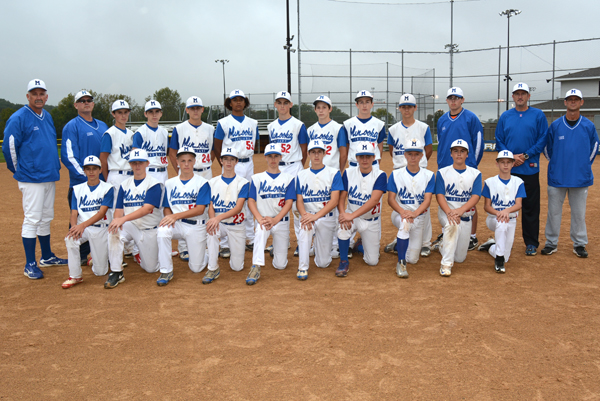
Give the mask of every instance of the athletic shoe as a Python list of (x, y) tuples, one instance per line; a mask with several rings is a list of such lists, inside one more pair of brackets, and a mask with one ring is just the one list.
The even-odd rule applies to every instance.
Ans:
[(139, 254), (135, 254), (133, 258), (136, 263), (141, 266), (141, 258)]
[(53, 255), (48, 259), (41, 259), (39, 263), (40, 268), (41, 267), (47, 267), (52, 266), (67, 265), (68, 263), (68, 259), (63, 259), (59, 258), (54, 255)]
[(265, 248), (265, 252), (271, 252), (273, 249), (273, 245), (270, 245)]
[(470, 237), (469, 245), (468, 250), (470, 251), (476, 249), (479, 244), (479, 243), (476, 237)]
[(504, 258), (504, 256), (496, 256), (495, 261), (495, 270), (496, 272), (501, 274), (505, 273)]
[(449, 277), (451, 274), (451, 268), (453, 267), (449, 266), (441, 265), (440, 271), (440, 275), (445, 277)]
[(70, 278), (62, 283), (62, 287), (63, 289), (67, 289), (72, 287), (82, 282), (84, 280), (81, 278), (76, 278), (68, 277)]
[(87, 258), (87, 262), (86, 260), (87, 266), (91, 267), (93, 264), (93, 260), (91, 255), (90, 254)]
[(489, 250), (491, 246), (495, 244), (495, 239), (491, 238), (488, 239), (488, 240), (481, 245), (479, 246), (478, 250), (481, 251), (487, 251)]
[(298, 280), (303, 280), (301, 281), (307, 280), (308, 276), (308, 274), (307, 270), (298, 270), (297, 275)]
[(45, 276), (43, 276), (43, 272), (39, 269), (36, 262), (30, 262), (32, 263), (27, 263), (24, 269), (24, 275), (31, 279), (41, 279)]
[(398, 262), (396, 268), (396, 273), (399, 278), (407, 278), (409, 277), (406, 266), (406, 261), (404, 260), (402, 260)]
[(297, 246), (293, 254), (293, 256), (298, 257), (299, 255), (299, 247)]
[(332, 249), (331, 254), (332, 259), (339, 259), (340, 257), (339, 250), (337, 249)]
[(272, 247), (269, 251), (269, 254), (272, 259), (274, 256), (274, 250)]
[(384, 248), (384, 252), (387, 253), (392, 253), (397, 254), (396, 246), (397, 242), (397, 239), (394, 239), (394, 241), (390, 243)]
[(125, 253), (124, 256), (126, 258), (133, 258), (133, 254), (131, 253)]
[(537, 248), (533, 245), (527, 245), (526, 250), (526, 256), (535, 256), (537, 253)]
[(349, 262), (347, 261), (341, 261), (336, 271), (335, 275), (338, 277), (346, 277), (348, 273), (349, 269)]
[(173, 257), (178, 256), (179, 252), (177, 251), (172, 251), (171, 253), (171, 257)]
[(228, 248), (222, 248), (219, 254), (220, 257), (223, 258), (230, 258), (231, 254), (230, 249)]
[(440, 242), (443, 238), (443, 233), (442, 233), (438, 235), (436, 239), (432, 242), (432, 246), (434, 246), (439, 243), (440, 243)]
[(246, 284), (249, 285), (254, 285), (260, 277), (261, 266), (257, 265), (252, 265), (252, 266), (248, 275), (246, 279)]
[(557, 252), (557, 248), (554, 248), (550, 246), (546, 245), (541, 251), (542, 255), (550, 255)]
[(433, 242), (432, 245), (432, 250), (437, 251), (441, 253), (441, 249), (443, 246), (443, 237), (438, 237), (439, 239)]
[(422, 257), (426, 257), (430, 256), (431, 252), (431, 249), (428, 247), (422, 247), (421, 250), (420, 254)]
[(173, 272), (169, 272), (171, 273), (161, 273), (158, 279), (157, 280), (157, 285), (160, 286), (166, 286), (173, 278)]
[(309, 251), (309, 256), (313, 257), (315, 256), (315, 252), (314, 247), (311, 247)]
[(209, 284), (216, 280), (220, 275), (220, 269), (218, 266), (217, 269), (213, 271), (209, 270), (206, 273), (202, 281), (203, 284)]
[(250, 244), (246, 244), (246, 248), (245, 246), (246, 251), (253, 252), (253, 250), (254, 244), (252, 243)]
[(588, 257), (588, 253), (585, 247), (586, 246), (579, 246), (573, 248), (573, 252), (577, 255), (577, 257), (583, 258), (587, 258)]
[(179, 258), (183, 261), (189, 262), (189, 255), (188, 251), (184, 251), (180, 253), (179, 254)]
[(83, 259), (82, 257), (80, 264), (80, 266), (88, 266), (88, 260), (87, 258)]
[(122, 268), (126, 268), (128, 265), (126, 262), (122, 262)]
[(362, 243), (362, 238), (358, 238), (360, 239), (357, 241), (352, 249), (353, 252), (361, 254), (364, 254), (364, 249)]
[(125, 278), (122, 272), (110, 272), (109, 276), (107, 280), (104, 285), (105, 290), (106, 289), (110, 289), (114, 288), (119, 284), (125, 281)]

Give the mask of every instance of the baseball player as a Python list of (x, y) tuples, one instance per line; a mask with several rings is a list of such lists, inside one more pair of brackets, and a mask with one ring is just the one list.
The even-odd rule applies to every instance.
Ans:
[(146, 172), (164, 185), (168, 178), (167, 165), (168, 167), (167, 150), (169, 138), (166, 130), (158, 125), (163, 113), (161, 105), (157, 100), (150, 100), (145, 105), (145, 110), (144, 115), (147, 119), (147, 123), (140, 127), (133, 136), (133, 149), (143, 149), (147, 152), (149, 159), (149, 166)]
[[(87, 182), (87, 178), (83, 170), (82, 166), (86, 156), (92, 155), (97, 157), (100, 156), (101, 141), (103, 133), (108, 130), (108, 126), (103, 122), (92, 117), (92, 112), (94, 108), (94, 100), (90, 92), (81, 89), (74, 97), (74, 106), (77, 111), (78, 116), (68, 122), (64, 127), (62, 131), (61, 154), (61, 159), (64, 165), (69, 171), (69, 177), (70, 181), (67, 199), (70, 207), (74, 186), (80, 184)], [(88, 254), (90, 254), (90, 247), (87, 241), (81, 244), (80, 249), (80, 258), (84, 263), (88, 261)]]
[(127, 122), (131, 111), (131, 108), (125, 100), (117, 100), (112, 104), (111, 111), (116, 123), (104, 133), (102, 137), (100, 152), (100, 158), (102, 165), (102, 173), (108, 183), (118, 189), (122, 182), (131, 177), (133, 173), (129, 163), (129, 156), (133, 143), (133, 132), (126, 127)]
[(38, 266), (35, 252), (37, 235), (42, 253), (42, 257), (39, 264), (41, 267), (67, 264), (67, 259), (58, 258), (52, 252), (50, 242), (50, 224), (54, 216), (55, 182), (60, 179), (59, 171), (60, 167), (56, 142), (56, 132), (51, 115), (43, 109), (48, 97), (45, 83), (37, 78), (28, 83), (27, 104), (13, 114), (6, 123), (2, 148), (7, 167), (13, 174), (13, 178), (17, 180), (19, 189), (23, 194), (24, 221), (22, 227), (22, 238), (26, 259), (24, 275), (31, 279), (43, 279), (43, 272)]
[[(222, 165), (220, 158), (221, 151), (223, 147), (236, 149), (239, 159), (235, 167), (235, 174), (250, 181), (254, 171), (253, 155), (260, 140), (257, 120), (244, 116), (244, 110), (250, 105), (250, 101), (241, 90), (236, 89), (231, 92), (229, 96), (225, 101), (224, 106), (231, 111), (231, 114), (219, 120), (216, 127), (214, 142), (215, 156), (220, 165)], [(244, 223), (249, 250), (253, 247), (254, 239), (254, 224), (253, 217), (249, 211), (246, 203), (243, 210), (245, 217)], [(223, 256), (227, 256), (229, 246), (226, 236), (221, 244)]]
[(526, 197), (523, 179), (511, 175), (511, 170), (516, 162), (513, 153), (507, 150), (503, 150), (498, 153), (496, 164), (499, 170), (499, 174), (485, 180), (482, 195), (485, 201), (484, 209), (488, 214), (486, 221), (487, 227), (495, 233), (495, 240), (491, 238), (479, 247), (479, 251), (487, 251), (495, 260), (495, 272), (500, 273), (505, 273), (505, 263), (509, 259), (511, 251), (513, 245), (518, 213), (522, 206), (522, 199)]
[(271, 253), (273, 260), (273, 267), (277, 269), (286, 269), (288, 261), (287, 256), (289, 240), (289, 213), (296, 198), (295, 183), (294, 177), (280, 171), (279, 167), (282, 159), (282, 145), (271, 143), (265, 149), (265, 157), (267, 164), (267, 168), (265, 172), (253, 175), (250, 184), (248, 205), (256, 220), (255, 227), (255, 244), (253, 251), (252, 266), (246, 280), (246, 285), (254, 285), (260, 277), (261, 267), (265, 265), (264, 252), (267, 239), (272, 233), (273, 237), (273, 249)]
[(106, 275), (108, 271), (108, 233), (107, 228), (112, 218), (112, 210), (114, 203), (114, 186), (100, 180), (101, 163), (98, 157), (91, 155), (82, 160), (83, 169), (88, 179), (86, 183), (78, 184), (73, 188), (71, 207), (71, 227), (66, 237), (65, 241), (69, 256), (69, 278), (62, 283), (62, 288), (67, 289), (83, 281), (82, 275), (80, 249), (81, 244), (85, 242), (89, 244), (93, 261), (92, 270), (96, 276)]
[(453, 141), (450, 147), (451, 156), (454, 162), (451, 166), (444, 167), (438, 170), (435, 182), (435, 191), (438, 204), (438, 218), (443, 230), (443, 238), (440, 242), (439, 248), (442, 258), (440, 272), (441, 276), (450, 276), (454, 262), (462, 263), (466, 259), (470, 238), (472, 219), (476, 209), (476, 205), (481, 195), (482, 183), (481, 173), (476, 169), (471, 167), (466, 164), (469, 152), (469, 145), (462, 139)]
[(582, 92), (577, 89), (571, 89), (566, 93), (564, 103), (567, 109), (566, 114), (551, 124), (547, 136), (547, 142), (544, 153), (549, 162), (547, 175), (548, 183), (548, 215), (545, 230), (546, 242), (541, 254), (550, 255), (556, 252), (559, 238), (563, 203), (567, 192), (571, 211), (570, 237), (573, 242), (573, 251), (577, 257), (588, 258), (586, 247), (588, 240), (585, 218), (588, 190), (589, 186), (593, 185), (593, 178), (592, 165), (598, 152), (599, 138), (593, 123), (581, 115), (580, 109), (584, 103)]
[[(404, 145), (408, 140), (417, 139), (424, 145), (424, 151), (425, 157), (421, 157), (419, 165), (425, 169), (433, 151), (431, 130), (428, 125), (414, 118), (415, 111), (417, 110), (416, 98), (411, 94), (408, 93), (401, 96), (398, 108), (402, 116), (402, 120), (390, 127), (387, 142), (389, 146), (389, 152), (392, 157), (394, 170), (406, 167), (407, 163), (404, 153), (405, 152)], [(420, 255), (426, 257), (430, 255), (431, 239), (432, 234), (431, 221), (429, 208), (428, 207), (426, 213), (423, 217), (425, 224), (423, 235), (423, 242)], [(393, 252), (396, 247), (396, 240), (386, 246), (384, 252)]]
[(420, 139), (414, 138), (407, 141), (402, 145), (403, 153), (407, 165), (393, 171), (389, 178), (387, 186), (388, 194), (388, 203), (393, 210), (391, 218), (393, 223), (398, 229), (396, 244), (398, 259), (396, 270), (397, 277), (408, 278), (407, 263), (416, 264), (418, 260), (427, 224), (426, 220), (435, 187), (434, 173), (421, 166), (421, 160), (424, 155), (424, 147)]
[(223, 174), (212, 178), (209, 182), (211, 189), (211, 202), (209, 208), (209, 219), (207, 223), (208, 243), (208, 270), (203, 280), (203, 284), (209, 284), (219, 277), (220, 271), (218, 264), (219, 242), (222, 237), (227, 236), (230, 244), (230, 266), (232, 270), (239, 271), (243, 269), (246, 238), (244, 222), (248, 217), (243, 208), (249, 192), (249, 182), (243, 177), (237, 175), (235, 170), (238, 159), (237, 149), (230, 147), (223, 147), (220, 157), (223, 168)]
[(333, 212), (338, 203), (340, 191), (344, 189), (340, 173), (337, 169), (327, 166), (323, 163), (326, 153), (327, 146), (322, 140), (311, 140), (308, 147), (309, 158), (311, 167), (301, 171), (296, 179), (297, 206), (301, 219), (301, 226), (298, 240), (299, 252), (299, 265), (297, 277), (300, 281), (308, 279), (309, 255), (313, 234), (315, 238), (315, 266), (323, 268), (328, 267), (332, 260), (332, 250), (331, 246), (336, 229), (336, 218)]
[(109, 256), (111, 271), (107, 280), (103, 286), (107, 289), (112, 289), (125, 280), (122, 270), (123, 251), (125, 242), (134, 241), (139, 250), (139, 263), (142, 268), (149, 273), (157, 272), (159, 268), (157, 238), (157, 228), (162, 218), (161, 210), (162, 186), (157, 180), (146, 174), (146, 169), (149, 165), (147, 153), (142, 149), (135, 149), (129, 156), (129, 163), (133, 172), (133, 176), (124, 181), (119, 189), (113, 219), (109, 225)]
[[(340, 227), (338, 233), (340, 256), (340, 263), (336, 271), (336, 276), (346, 278), (349, 268), (348, 254), (351, 236), (357, 231), (363, 240), (364, 260), (368, 265), (376, 265), (379, 260), (379, 250), (381, 231), (379, 221), (381, 213), (381, 198), (386, 191), (387, 183), (387, 176), (384, 171), (374, 167), (373, 163), (376, 159), (376, 148), (372, 142), (363, 142), (358, 144), (358, 149), (354, 155), (358, 162), (357, 168), (349, 168), (344, 171), (342, 178), (344, 188), (340, 195), (338, 206)], [(349, 201), (346, 209), (346, 199)]]
[(160, 222), (157, 233), (158, 251), (158, 259), (161, 273), (157, 281), (157, 286), (166, 286), (173, 278), (173, 264), (171, 256), (171, 239), (185, 240), (190, 245), (188, 266), (192, 272), (198, 273), (203, 270), (207, 262), (205, 255), (206, 247), (206, 231), (207, 207), (210, 202), (211, 191), (207, 179), (194, 173), (194, 166), (196, 162), (196, 154), (194, 148), (183, 146), (177, 151), (177, 162), (180, 170), (180, 174), (168, 180), (165, 185), (165, 194), (163, 200), (163, 210), (164, 216)]

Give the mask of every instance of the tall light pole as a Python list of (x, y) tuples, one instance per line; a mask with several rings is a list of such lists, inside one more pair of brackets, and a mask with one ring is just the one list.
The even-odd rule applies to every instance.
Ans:
[(510, 64), (509, 63), (510, 41), (510, 20), (511, 16), (520, 14), (522, 11), (515, 9), (508, 9), (498, 14), (501, 16), (506, 16), (508, 22), (507, 45), (507, 70), (505, 79), (506, 81), (506, 111), (509, 107), (509, 103), (510, 83), (511, 77), (510, 79), (509, 68)]
[(230, 61), (225, 59), (221, 59), (219, 60), (215, 60), (215, 63), (222, 63), (223, 73), (223, 80), (224, 98), (224, 102), (226, 99), (226, 91), (225, 74), (225, 70), (224, 68), (225, 64), (229, 62)]
[(454, 44), (453, 39), (453, 8), (454, 0), (450, 0), (451, 6), (451, 43), (445, 45), (445, 49), (449, 49), (450, 55), (450, 87), (453, 87), (453, 53), (458, 50), (456, 50), (458, 46), (457, 44)]
[(291, 42), (294, 38), (294, 35), (290, 36), (290, 30), (289, 7), (289, 0), (286, 0), (286, 10), (287, 30), (286, 43), (283, 47), (287, 52), (287, 90), (291, 95), (291, 53), (295, 52), (295, 49), (292, 49)]

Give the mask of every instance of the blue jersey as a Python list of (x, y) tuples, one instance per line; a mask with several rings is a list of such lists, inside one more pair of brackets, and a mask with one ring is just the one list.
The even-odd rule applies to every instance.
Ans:
[(459, 139), (466, 141), (469, 147), (469, 151), (466, 163), (469, 167), (477, 168), (483, 156), (483, 128), (481, 123), (477, 116), (472, 112), (463, 108), (458, 115), (452, 118), (449, 112), (445, 113), (438, 121), (437, 126), (437, 134), (438, 140), (437, 157), (438, 169), (444, 168), (453, 164), (450, 149), (452, 142)]
[(60, 177), (59, 171), (61, 167), (58, 155), (56, 130), (51, 115), (45, 110), (39, 115), (26, 105), (14, 113), (8, 120), (5, 128), (2, 148), (8, 169), (13, 173), (14, 179), (20, 182), (38, 183), (59, 181)]
[(62, 133), (61, 158), (62, 162), (69, 171), (70, 182), (69, 186), (72, 187), (81, 183), (87, 182), (87, 178), (84, 173), (82, 163), (85, 157), (92, 155), (98, 157), (100, 156), (100, 152), (102, 136), (109, 128), (104, 122), (94, 119), (90, 122), (85, 120), (80, 115), (65, 124)]

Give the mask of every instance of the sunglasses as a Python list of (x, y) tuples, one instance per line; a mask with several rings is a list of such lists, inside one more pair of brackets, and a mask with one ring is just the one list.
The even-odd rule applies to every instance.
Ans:
[(93, 99), (81, 99), (76, 102), (78, 103), (92, 103), (94, 102)]

